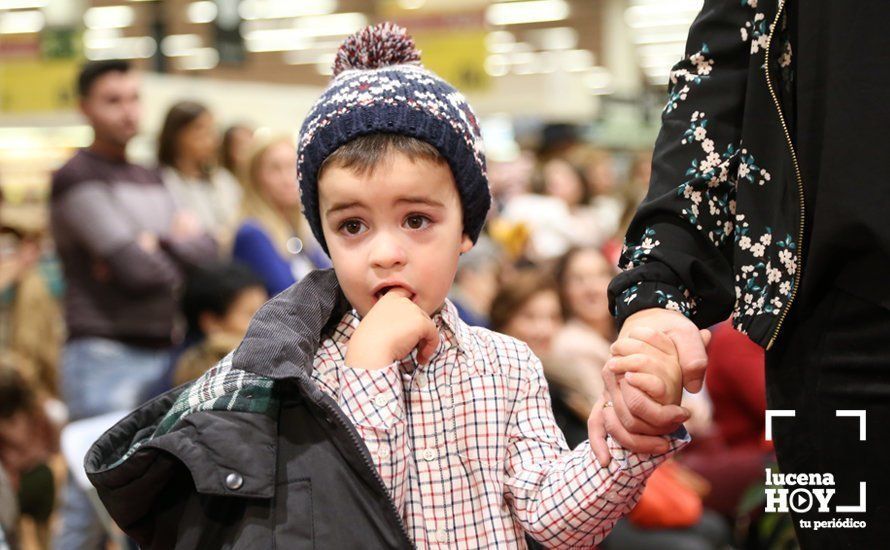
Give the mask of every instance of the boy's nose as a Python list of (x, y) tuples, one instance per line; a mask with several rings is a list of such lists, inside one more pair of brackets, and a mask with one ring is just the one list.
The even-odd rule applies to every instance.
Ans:
[(377, 235), (372, 246), (370, 260), (372, 267), (385, 268), (390, 268), (406, 264), (406, 254), (404, 249), (395, 237), (384, 233)]

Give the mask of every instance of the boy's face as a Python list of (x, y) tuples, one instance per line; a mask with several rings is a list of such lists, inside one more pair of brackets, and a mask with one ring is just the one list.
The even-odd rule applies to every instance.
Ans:
[(393, 152), (369, 174), (361, 174), (336, 166), (326, 167), (319, 180), (319, 201), (323, 232), (338, 280), (347, 298), (360, 315), (364, 317), (390, 286), (401, 286), (412, 294), (411, 299), (430, 316), (442, 306), (454, 279), (460, 254), (471, 249), (474, 243), (463, 232), (461, 203), (451, 171), (447, 164), (411, 159), (401, 153)]
[(200, 318), (201, 330), (207, 335), (223, 333), (242, 338), (246, 335), (251, 320), (258, 310), (262, 307), (269, 297), (264, 287), (248, 287), (240, 291), (225, 313), (222, 317), (208, 311), (203, 313)]

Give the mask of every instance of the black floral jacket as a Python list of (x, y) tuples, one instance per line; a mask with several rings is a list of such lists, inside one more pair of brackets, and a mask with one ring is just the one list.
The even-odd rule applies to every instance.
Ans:
[(629, 226), (621, 259), (622, 271), (609, 286), (610, 307), (620, 323), (637, 310), (656, 307), (679, 310), (703, 328), (731, 317), (735, 327), (768, 349), (776, 338), (799, 285), (804, 217), (803, 186), (793, 145), (789, 117), (793, 112), (791, 54), (785, 0), (705, 0), (703, 8), (691, 27), (684, 57), (671, 71), (668, 102), (663, 111), (661, 130), (655, 145), (649, 191)]

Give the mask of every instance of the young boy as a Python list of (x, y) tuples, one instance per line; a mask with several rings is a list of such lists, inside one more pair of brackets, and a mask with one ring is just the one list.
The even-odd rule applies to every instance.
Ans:
[(191, 343), (175, 361), (171, 375), (173, 387), (196, 379), (236, 348), (247, 332), (250, 320), (269, 298), (262, 280), (248, 266), (237, 263), (218, 263), (194, 270), (188, 275), (181, 302), (181, 309), (187, 324), (186, 341)]
[[(333, 80), (304, 121), (299, 142), (298, 174), (306, 217), (317, 239), (331, 257), (335, 269), (315, 272), (268, 303), (257, 315), (239, 349), (191, 386), (161, 397), (131, 414), (94, 444), (86, 460), (87, 471), (114, 519), (143, 546), (163, 548), (410, 548), (512, 548), (524, 546), (526, 533), (547, 547), (593, 547), (635, 503), (650, 472), (688, 438), (669, 438), (661, 455), (634, 455), (611, 443), (612, 464), (600, 467), (587, 442), (570, 451), (555, 423), (540, 363), (524, 343), (462, 322), (447, 297), (460, 255), (469, 250), (480, 233), (490, 201), (479, 130), (472, 112), (459, 92), (420, 65), (418, 54), (402, 29), (384, 23), (349, 38), (339, 51)], [(676, 355), (649, 350), (667, 368), (646, 370), (657, 361), (644, 362), (643, 369), (661, 379), (672, 403), (678, 402), (680, 383)]]

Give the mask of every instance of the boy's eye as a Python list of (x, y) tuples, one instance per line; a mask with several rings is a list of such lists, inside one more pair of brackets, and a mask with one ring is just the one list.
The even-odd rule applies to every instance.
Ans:
[(357, 235), (363, 232), (364, 225), (361, 221), (357, 220), (345, 220), (340, 226), (340, 230), (345, 232), (349, 235)]
[(415, 214), (407, 217), (405, 221), (406, 226), (411, 229), (421, 229), (425, 227), (430, 223), (430, 219), (427, 216)]

